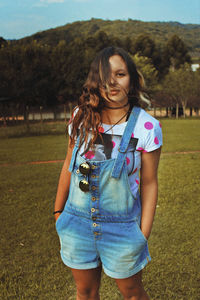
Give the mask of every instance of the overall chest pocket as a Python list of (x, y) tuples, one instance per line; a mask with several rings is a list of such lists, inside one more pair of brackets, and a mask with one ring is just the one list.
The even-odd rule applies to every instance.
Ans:
[(79, 188), (79, 185), (81, 181), (86, 180), (88, 183), (88, 176), (81, 173), (79, 169), (79, 166), (75, 166), (75, 167), (73, 171), (73, 180), (76, 187)]
[[(69, 195), (67, 201), (67, 205), (73, 207), (75, 210), (79, 211), (83, 211), (83, 212), (89, 209), (89, 201), (90, 197), (89, 186), (88, 175), (85, 175), (80, 172), (79, 168), (76, 164), (71, 174), (71, 179), (70, 184)], [(88, 186), (88, 189), (85, 189), (85, 192), (82, 188), (81, 190), (81, 182), (83, 181), (87, 182)], [(86, 185), (84, 184), (83, 184), (84, 186)]]

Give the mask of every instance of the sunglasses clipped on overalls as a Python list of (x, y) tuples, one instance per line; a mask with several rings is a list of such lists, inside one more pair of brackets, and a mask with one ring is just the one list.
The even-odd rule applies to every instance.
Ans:
[[(87, 162), (83, 162), (85, 163), (80, 164), (78, 170), (75, 172), (79, 173), (79, 172), (86, 177), (90, 172), (91, 168), (90, 164)], [(79, 182), (79, 188), (84, 192), (88, 192), (89, 190), (89, 182), (85, 179), (87, 178), (83, 179)]]

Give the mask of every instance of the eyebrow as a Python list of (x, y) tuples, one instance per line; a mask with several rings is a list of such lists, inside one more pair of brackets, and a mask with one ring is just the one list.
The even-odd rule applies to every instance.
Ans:
[(120, 72), (121, 71), (126, 72), (126, 70), (124, 69), (118, 69), (114, 72)]

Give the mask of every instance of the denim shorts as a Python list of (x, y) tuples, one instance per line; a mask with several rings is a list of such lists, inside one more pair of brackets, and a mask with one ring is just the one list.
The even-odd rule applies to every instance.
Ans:
[(61, 257), (63, 261), (68, 267), (76, 269), (90, 269), (95, 268), (102, 264), (105, 273), (109, 276), (117, 279), (130, 277), (140, 271), (151, 259), (148, 250), (147, 241), (140, 229), (139, 225), (137, 221), (123, 222), (101, 222), (78, 216), (64, 211), (57, 220), (56, 225), (56, 229), (60, 239), (61, 247)]

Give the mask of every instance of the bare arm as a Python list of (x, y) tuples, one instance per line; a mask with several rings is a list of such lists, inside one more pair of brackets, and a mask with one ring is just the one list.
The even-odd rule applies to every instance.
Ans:
[(142, 208), (141, 225), (141, 229), (146, 238), (148, 239), (150, 235), (153, 223), (155, 212), (158, 194), (158, 186), (157, 173), (159, 161), (161, 150), (161, 148), (160, 148), (156, 150), (148, 153), (142, 153), (141, 170), (141, 198)]
[[(58, 185), (56, 198), (54, 207), (54, 211), (61, 210), (63, 210), (65, 204), (68, 196), (70, 183), (71, 175), (71, 174), (68, 169), (69, 169), (69, 167), (72, 155), (73, 147), (73, 145), (69, 143), (67, 153), (67, 155), (62, 168), (60, 176)], [(60, 214), (61, 213), (56, 213), (58, 214), (55, 214), (55, 219), (56, 221)]]

